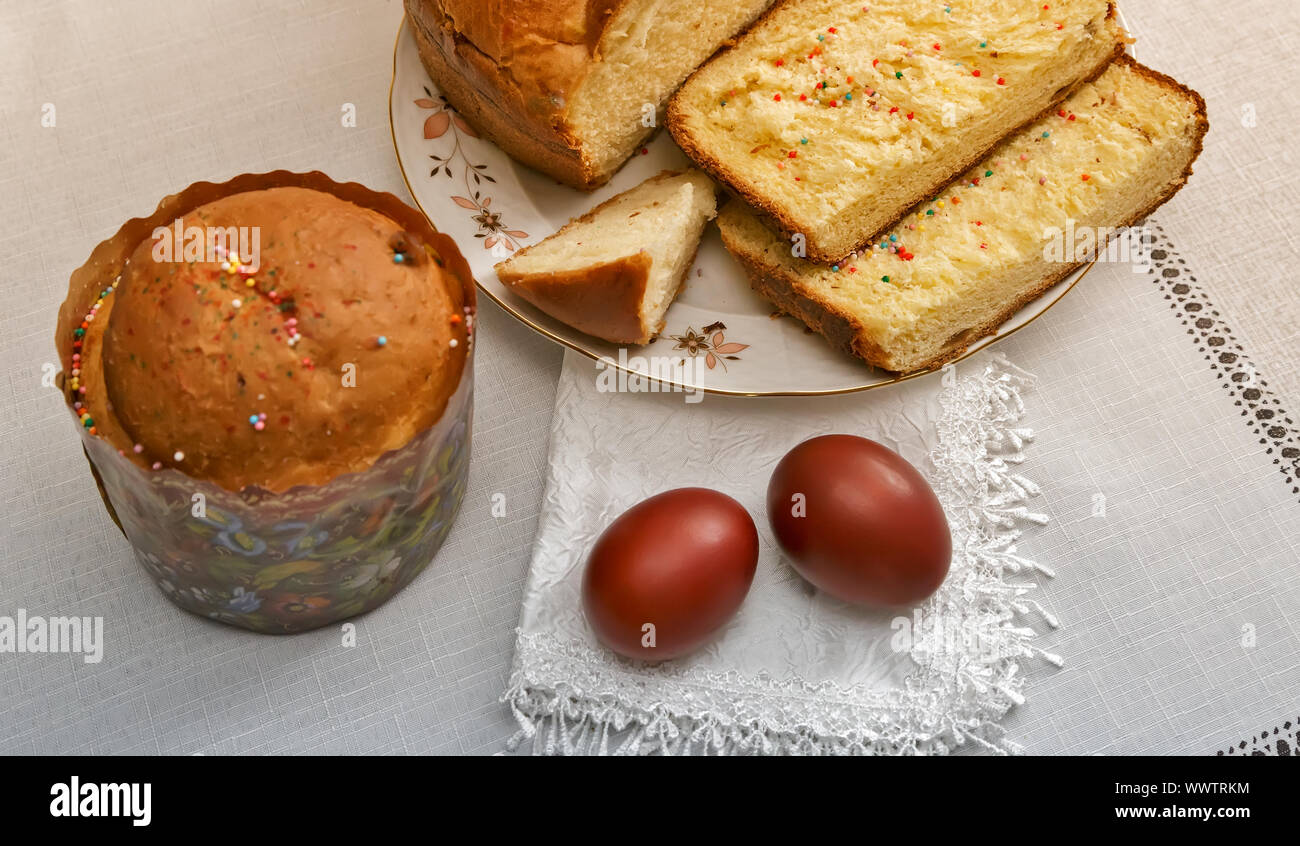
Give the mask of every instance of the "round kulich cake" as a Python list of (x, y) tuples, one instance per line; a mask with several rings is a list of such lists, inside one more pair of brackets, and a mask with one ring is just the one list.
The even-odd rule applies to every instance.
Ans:
[(197, 182), (168, 197), (147, 217), (129, 219), (72, 274), (56, 327), (63, 390), (101, 496), (148, 577), (171, 602), (200, 617), (264, 633), (297, 633), (363, 614), (385, 603), (433, 561), (455, 521), (467, 490), (472, 437), (475, 280), (455, 242), (395, 196), (312, 173), (277, 172), (239, 175), (224, 183)]
[(112, 285), (105, 288), (80, 327), (71, 374), (81, 422), (145, 468), (170, 467), (233, 491), (251, 487), (277, 492), (299, 485), (320, 485), (342, 474), (364, 470), (385, 452), (402, 447), (439, 419), (464, 370), (470, 329), (461, 280), (437, 251), (384, 214), (312, 188), (286, 186), (240, 192), (205, 203), (137, 245)]

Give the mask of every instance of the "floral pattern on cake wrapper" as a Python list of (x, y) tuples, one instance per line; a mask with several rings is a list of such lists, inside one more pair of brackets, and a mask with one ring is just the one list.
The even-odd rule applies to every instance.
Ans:
[(443, 174), (449, 179), (453, 179), (452, 164), (459, 159), (463, 163), (462, 176), (466, 188), (465, 195), (450, 195), (450, 199), (458, 206), (474, 213), (472, 218), (479, 227), (474, 237), (482, 239), (485, 250), (499, 249), (508, 253), (517, 251), (521, 245), (519, 239), (528, 238), (528, 232), (508, 228), (502, 221), (502, 215), (491, 210), (492, 197), (483, 195), (484, 182), (495, 183), (496, 179), (488, 173), (486, 164), (475, 164), (469, 161), (461, 137), (478, 138), (477, 133), (448, 103), (443, 95), (432, 93), (428, 87), (424, 87), (425, 97), (413, 101), (419, 108), (434, 111), (424, 120), (423, 137), (427, 140), (437, 140), (450, 133), (454, 144), (446, 154), (429, 154), (435, 165), (430, 173), (431, 178)]
[[(172, 470), (149, 472), (129, 462), (100, 439), (85, 435), (84, 441), (140, 564), (171, 602), (199, 616), (264, 633), (292, 633), (315, 628), (369, 611), (386, 601), (424, 569), (444, 542), (464, 497), (469, 466), (472, 390), (462, 383), (439, 423), (405, 447), (381, 457), (371, 469), (320, 486), (258, 496), (233, 494)], [(195, 494), (205, 497), (199, 509)]]

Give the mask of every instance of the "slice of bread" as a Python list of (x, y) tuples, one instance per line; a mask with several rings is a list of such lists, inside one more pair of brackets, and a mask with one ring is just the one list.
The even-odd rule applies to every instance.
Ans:
[(904, 214), (985, 156), (996, 144), (1062, 101), (1079, 85), (1096, 77), (1123, 50), (1125, 37), (1108, 0), (987, 0), (949, 5), (913, 0), (880, 0), (867, 4), (837, 0), (790, 0), (773, 7), (736, 45), (701, 67), (670, 100), (666, 125), (679, 145), (698, 164), (766, 215), (785, 236), (805, 238), (808, 258), (826, 263), (842, 259), (896, 223)]
[(578, 189), (591, 190), (605, 182), (659, 126), (668, 96), (722, 44), (750, 25), (772, 0), (493, 0), (404, 0), (423, 65), (449, 103), (484, 134), (514, 158)]
[(665, 313), (681, 287), (692, 264), (707, 221), (716, 216), (715, 186), (708, 176), (697, 170), (664, 172), (604, 202), (540, 242), (525, 248), (496, 266), (499, 280), (549, 315), (585, 333), (615, 343), (646, 344), (662, 330)]
[(1062, 105), (1061, 109), (1018, 134), (863, 253), (831, 268), (792, 256), (791, 246), (741, 203), (729, 203), (717, 220), (725, 246), (745, 268), (755, 288), (781, 310), (801, 319), (837, 347), (890, 371), (911, 372), (932, 368), (961, 355), (975, 341), (996, 331), (1004, 321), (1095, 255), (1116, 234), (1112, 229), (1136, 224), (1177, 192), (1190, 174), (1209, 124), (1201, 96), (1125, 56)]

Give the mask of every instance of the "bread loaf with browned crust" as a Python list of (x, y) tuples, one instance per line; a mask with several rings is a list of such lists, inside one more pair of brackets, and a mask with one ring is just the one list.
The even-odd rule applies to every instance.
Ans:
[(668, 96), (715, 50), (750, 24), (772, 0), (404, 0), (424, 67), (449, 103), (474, 126), (515, 159), (578, 189), (591, 190), (605, 182), (659, 126)]
[(718, 223), (725, 246), (746, 270), (755, 289), (783, 311), (798, 318), (837, 347), (887, 371), (913, 372), (935, 367), (962, 355), (974, 342), (993, 333), (1017, 311), (1096, 256), (1111, 257), (1104, 249), (1121, 230), (1142, 220), (1185, 185), (1208, 128), (1204, 99), (1193, 91), (1125, 56), (1053, 112), (1007, 141), (868, 248), (830, 267), (792, 255), (791, 245), (741, 202), (732, 202), (719, 214)]
[(863, 3), (846, 0), (786, 0), (775, 7), (732, 48), (719, 54), (688, 80), (670, 102), (666, 124), (678, 144), (699, 165), (765, 215), (786, 237), (803, 239), (808, 257), (824, 263), (840, 260), (892, 225), (908, 210), (985, 156), (991, 148), (1102, 72), (1123, 50), (1126, 39), (1109, 0), (993, 0), (951, 4), (897, 0)]
[[(86, 427), (142, 466), (172, 467), (230, 490), (256, 488), (277, 493), (298, 485), (321, 485), (342, 474), (364, 471), (386, 452), (403, 447), (438, 420), (462, 378), (469, 350), (464, 292), (472, 283), (462, 257), (441, 252), (388, 216), (320, 190), (283, 186), (226, 195), (188, 211), (173, 224), (186, 246), (168, 250), (172, 226), (138, 243), (100, 303), (65, 306), (91, 310), (74, 337), (71, 386)], [(218, 255), (200, 240), (230, 234)]]

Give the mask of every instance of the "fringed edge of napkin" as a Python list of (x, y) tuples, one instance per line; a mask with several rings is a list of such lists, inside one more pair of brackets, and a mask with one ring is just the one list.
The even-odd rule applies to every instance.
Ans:
[[(533, 755), (678, 754), (944, 754), (968, 741), (997, 754), (1019, 754), (1022, 748), (1005, 738), (1000, 720), (1013, 705), (1024, 703), (1020, 661), (1037, 657), (1060, 667), (1063, 659), (1032, 644), (1038, 631), (1019, 620), (1034, 611), (1053, 629), (1060, 623), (1029, 595), (1038, 585), (1007, 580), (1009, 574), (1052, 571), (1018, 554), (1016, 544), (1026, 524), (1045, 524), (1048, 518), (1026, 507), (1039, 488), (1016, 470), (1034, 433), (1020, 424), (1025, 411), (1020, 391), (1034, 379), (996, 353), (978, 374), (956, 378), (955, 371), (945, 367), (937, 443), (931, 453), (936, 490), (947, 506), (975, 502), (950, 513), (971, 564), (947, 582), (925, 607), (931, 613), (946, 607), (963, 608), (963, 622), (987, 650), (975, 658), (940, 648), (932, 652), (923, 632), (911, 651), (919, 666), (897, 696), (883, 696), (877, 691), (856, 692), (832, 684), (784, 683), (767, 678), (738, 681), (732, 674), (683, 673), (679, 668), (623, 668), (602, 652), (546, 640), (546, 633), (519, 636), (510, 683), (500, 701), (509, 706), (520, 728), (506, 746), (511, 753), (531, 741)], [(762, 698), (791, 692), (803, 697), (828, 697), (826, 712), (817, 715), (822, 725), (775, 726), (742, 703), (747, 692)], [(652, 695), (655, 686), (685, 683), (697, 692), (702, 686), (736, 698), (734, 713), (687, 713)], [(619, 677), (626, 696), (585, 692), (593, 665)], [(529, 670), (543, 667), (546, 675), (566, 680), (545, 685), (529, 680)]]

